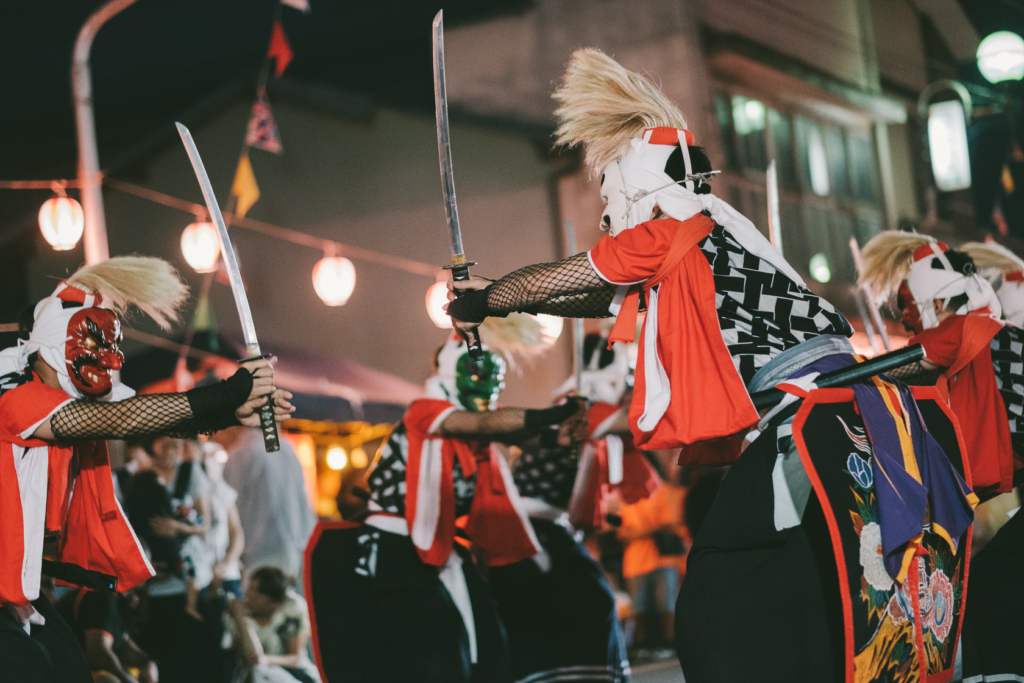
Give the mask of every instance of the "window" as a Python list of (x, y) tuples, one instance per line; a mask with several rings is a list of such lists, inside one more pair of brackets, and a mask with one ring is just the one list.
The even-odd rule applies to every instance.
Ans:
[(829, 169), (829, 174), (833, 193), (839, 198), (849, 198), (851, 195), (846, 151), (845, 136), (842, 131), (834, 128), (825, 128), (825, 147)]
[(733, 126), (731, 110), (728, 96), (721, 94), (716, 94), (715, 98), (716, 112), (720, 135), (722, 141), (724, 158), (723, 162), (727, 167), (734, 168), (739, 166), (733, 134)]
[(810, 191), (819, 196), (828, 196), (830, 192), (830, 186), (827, 161), (824, 142), (820, 129), (816, 123), (807, 119), (799, 118), (795, 119), (802, 170), (802, 182), (804, 189)]
[(765, 132), (766, 126), (766, 110), (764, 105), (759, 101), (735, 95), (732, 99), (732, 114), (735, 131), (739, 139), (740, 162), (744, 168), (753, 170), (764, 171), (768, 164)]
[(769, 127), (773, 144), (773, 153), (776, 164), (776, 170), (780, 186), (791, 189), (799, 188), (795, 165), (791, 124), (788, 118), (773, 109), (768, 109), (768, 116)]
[(873, 202), (877, 201), (876, 166), (872, 142), (869, 138), (854, 134), (849, 135), (850, 163), (852, 171), (853, 189), (853, 195), (856, 200), (864, 202)]

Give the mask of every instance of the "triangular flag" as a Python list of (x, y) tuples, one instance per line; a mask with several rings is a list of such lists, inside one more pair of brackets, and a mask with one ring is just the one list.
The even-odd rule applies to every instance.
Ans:
[(283, 149), (278, 129), (275, 121), (264, 89), (261, 88), (254, 103), (250, 118), (248, 122), (245, 142), (248, 145), (274, 153), (281, 153)]
[(281, 0), (281, 3), (301, 11), (305, 14), (309, 13), (311, 8), (308, 0)]
[(210, 303), (208, 294), (204, 294), (200, 298), (197, 304), (192, 323), (192, 328), (194, 332), (205, 332), (208, 336), (207, 350), (214, 353), (219, 353), (219, 347), (216, 320), (214, 314), (213, 308)]
[(1008, 164), (1004, 164), (1001, 175), (1001, 180), (1005, 194), (1009, 195), (1013, 194), (1015, 187), (1014, 180), (1010, 168)]
[(280, 20), (276, 20), (273, 25), (272, 34), (268, 54), (271, 57), (275, 58), (275, 77), (280, 77), (287, 67), (293, 56), (293, 52), (288, 42)]
[(260, 193), (248, 155), (244, 153), (239, 161), (232, 187), (232, 192), (237, 198), (235, 214), (243, 217), (251, 207), (260, 197)]

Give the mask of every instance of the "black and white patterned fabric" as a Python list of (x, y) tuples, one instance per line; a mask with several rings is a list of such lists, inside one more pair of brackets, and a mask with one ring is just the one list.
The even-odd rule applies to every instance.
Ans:
[[(407, 431), (403, 422), (399, 422), (381, 449), (380, 457), (367, 481), (370, 492), (370, 501), (381, 511), (401, 516), (405, 516), (406, 478), (406, 468), (408, 449)], [(458, 458), (454, 458), (453, 479), (456, 504), (456, 517), (469, 514), (475, 492), (476, 474), (464, 477)]]
[(717, 313), (724, 340), (744, 383), (748, 385), (759, 368), (783, 351), (822, 334), (849, 336), (853, 334), (853, 329), (843, 315), (827, 301), (800, 286), (765, 260), (747, 251), (721, 226), (717, 226), (700, 245), (712, 269), (715, 281)]
[(20, 372), (13, 372), (0, 376), (0, 397), (8, 391), (24, 385), (32, 380), (32, 372), (27, 369)]
[(1005, 325), (990, 342), (991, 353), (997, 384), (1006, 408), (1011, 437), (1024, 437), (1024, 330), (1010, 325)]
[(533, 451), (525, 452), (512, 465), (512, 477), (521, 496), (539, 499), (555, 507), (563, 509), (567, 508), (572, 495), (579, 462), (579, 447), (560, 447), (548, 448), (542, 447)]

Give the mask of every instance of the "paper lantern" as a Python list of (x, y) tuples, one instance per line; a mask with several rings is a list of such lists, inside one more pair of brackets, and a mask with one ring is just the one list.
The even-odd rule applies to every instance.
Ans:
[(426, 294), (426, 306), (429, 317), (438, 328), (445, 329), (451, 329), (453, 326), (451, 319), (443, 309), (443, 306), (448, 303), (447, 294), (448, 293), (446, 281), (442, 280), (431, 285)]
[(536, 317), (541, 326), (542, 331), (543, 343), (547, 345), (551, 345), (555, 343), (562, 332), (564, 321), (561, 317), (544, 314), (537, 314)]
[(333, 470), (342, 470), (347, 464), (348, 459), (345, 450), (339, 446), (334, 446), (327, 451), (326, 458), (326, 462), (328, 467)]
[(976, 55), (979, 70), (985, 79), (992, 83), (997, 83), (1009, 80), (1020, 80), (1024, 75), (1024, 40), (1018, 35), (1009, 31), (998, 31), (986, 37), (979, 45)]
[(930, 105), (927, 125), (930, 157), (933, 173), (938, 189), (945, 192), (965, 189), (971, 187), (971, 176), (967, 134), (964, 107), (960, 100), (951, 100)]
[(354, 290), (356, 275), (355, 269), (351, 261), (344, 257), (326, 256), (317, 263), (313, 270), (312, 277), (315, 290), (318, 296), (329, 306), (340, 306), (346, 303)]
[(39, 212), (39, 223), (42, 234), (48, 243), (57, 251), (65, 251), (74, 248), (82, 236), (84, 229), (84, 214), (81, 206), (78, 201), (67, 197), (55, 197), (46, 201), (42, 206)]
[(217, 270), (220, 250), (220, 242), (216, 227), (211, 222), (196, 222), (187, 226), (184, 230), (181, 237), (181, 248), (183, 256), (190, 266), (198, 273), (209, 273)]

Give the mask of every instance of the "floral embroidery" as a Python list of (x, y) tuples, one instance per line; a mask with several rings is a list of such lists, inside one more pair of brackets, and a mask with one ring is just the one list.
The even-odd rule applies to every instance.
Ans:
[(888, 591), (893, 585), (893, 581), (886, 570), (884, 564), (881, 545), (881, 531), (879, 525), (872, 521), (865, 525), (861, 530), (859, 559), (864, 572), (864, 577), (873, 588), (879, 591)]
[(855, 453), (850, 453), (847, 460), (847, 467), (849, 472), (859, 486), (863, 489), (868, 490), (873, 486), (873, 474), (870, 460), (866, 461)]

